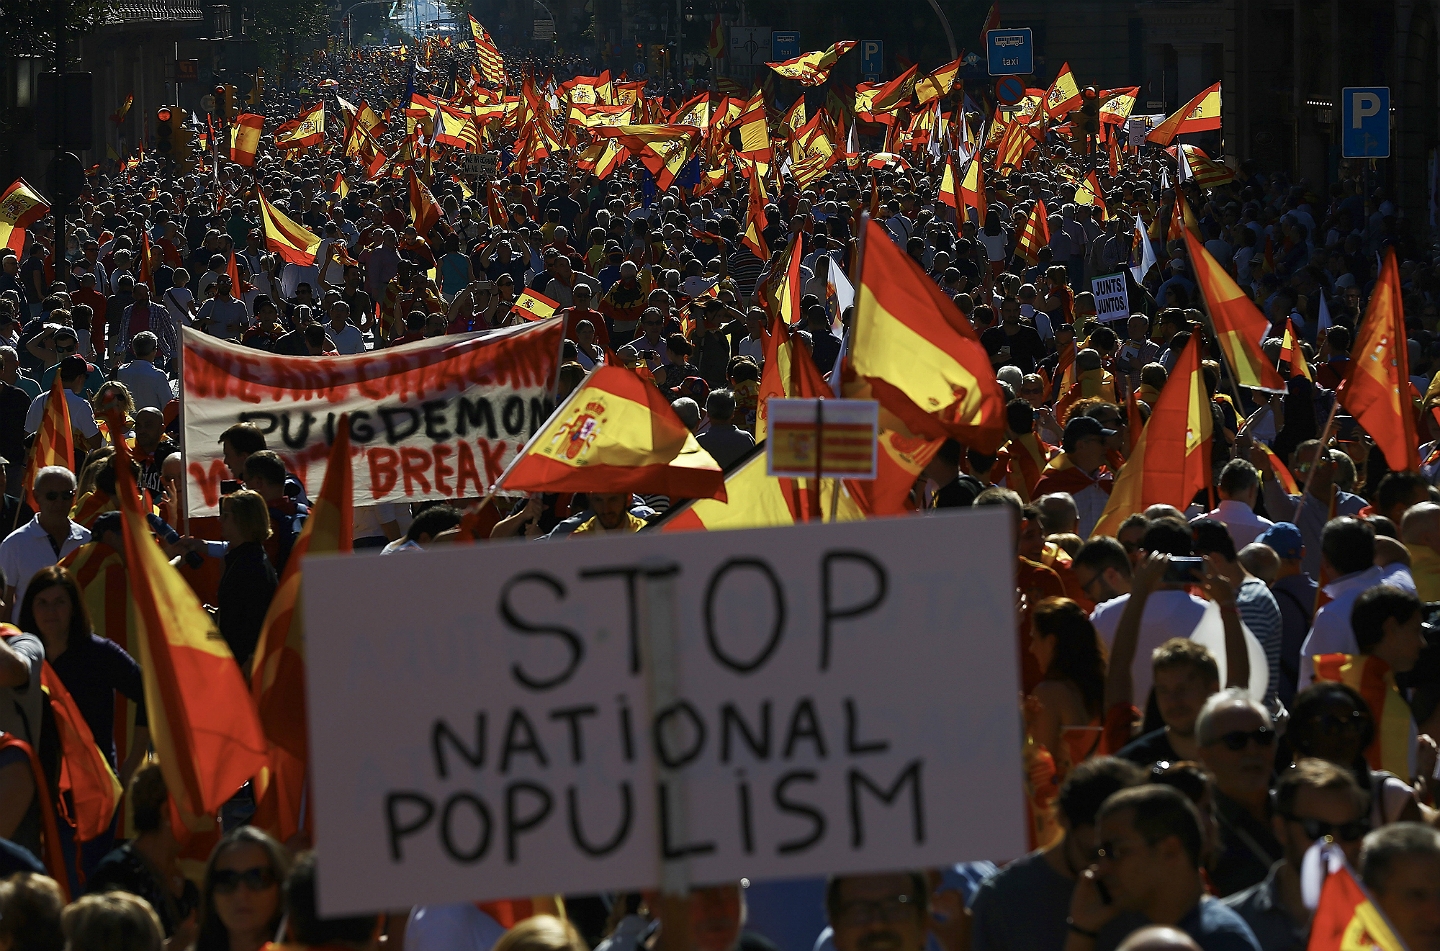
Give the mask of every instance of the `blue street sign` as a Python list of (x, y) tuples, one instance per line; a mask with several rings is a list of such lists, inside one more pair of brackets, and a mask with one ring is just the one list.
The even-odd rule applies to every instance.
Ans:
[(1346, 158), (1385, 158), (1390, 156), (1390, 89), (1386, 87), (1344, 87), (1342, 91), (1342, 156)]
[(989, 74), (993, 76), (1008, 75), (1025, 75), (1034, 72), (1034, 48), (1032, 31), (1028, 28), (1021, 29), (993, 30), (986, 32), (986, 44)]
[(790, 59), (800, 55), (800, 35), (798, 31), (773, 31), (771, 35), (772, 49), (772, 61), (781, 61)]
[(860, 44), (861, 52), (861, 73), (867, 76), (879, 76), (883, 70), (883, 40), (862, 40)]
[(1018, 104), (1024, 97), (1025, 93), (1024, 83), (1015, 77), (1008, 77), (996, 83), (996, 98), (999, 103), (1006, 106)]

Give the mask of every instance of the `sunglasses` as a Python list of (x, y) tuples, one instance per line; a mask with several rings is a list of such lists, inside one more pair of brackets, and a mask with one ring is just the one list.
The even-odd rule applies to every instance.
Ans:
[(75, 490), (71, 490), (55, 491), (50, 491), (43, 494), (43, 497), (48, 501), (56, 501), (60, 499), (72, 499), (75, 495)]
[(1299, 817), (1292, 814), (1285, 814), (1285, 818), (1301, 825), (1308, 839), (1315, 840), (1328, 837), (1338, 841), (1358, 841), (1371, 831), (1369, 822), (1362, 819), (1340, 824), (1329, 823), (1316, 819)]
[(1245, 749), (1249, 741), (1253, 740), (1257, 746), (1264, 748), (1272, 746), (1275, 740), (1275, 731), (1270, 728), (1260, 728), (1252, 731), (1232, 731), (1221, 735), (1218, 739), (1229, 751), (1238, 751)]
[(1325, 736), (1337, 736), (1343, 733), (1357, 733), (1363, 730), (1365, 719), (1365, 714), (1358, 710), (1354, 710), (1345, 716), (1326, 714), (1317, 717), (1313, 720), (1319, 732)]
[(248, 891), (256, 892), (268, 889), (278, 884), (273, 869), (267, 866), (258, 866), (241, 871), (233, 870), (216, 870), (212, 876), (213, 890), (219, 894), (232, 894), (243, 884)]

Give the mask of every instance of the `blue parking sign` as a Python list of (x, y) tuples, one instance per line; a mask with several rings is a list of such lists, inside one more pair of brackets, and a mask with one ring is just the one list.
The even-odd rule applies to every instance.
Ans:
[(861, 74), (878, 77), (883, 72), (883, 40), (861, 40)]
[(1034, 47), (1032, 30), (1028, 28), (993, 30), (986, 32), (986, 42), (989, 75), (1026, 75), (1034, 72)]
[(800, 55), (800, 35), (798, 31), (772, 31), (772, 61), (781, 61), (790, 59)]
[(1344, 87), (1342, 91), (1341, 111), (1342, 127), (1342, 156), (1346, 158), (1385, 158), (1390, 156), (1390, 89), (1386, 87)]

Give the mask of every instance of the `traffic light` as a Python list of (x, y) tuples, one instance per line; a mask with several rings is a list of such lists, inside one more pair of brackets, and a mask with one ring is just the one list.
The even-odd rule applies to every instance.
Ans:
[(173, 134), (174, 130), (172, 109), (168, 106), (161, 106), (156, 111), (156, 123), (157, 151), (163, 156), (172, 158), (173, 146)]
[(235, 94), (235, 87), (231, 85), (217, 85), (214, 90), (215, 111), (218, 121), (221, 125), (229, 123), (236, 107)]

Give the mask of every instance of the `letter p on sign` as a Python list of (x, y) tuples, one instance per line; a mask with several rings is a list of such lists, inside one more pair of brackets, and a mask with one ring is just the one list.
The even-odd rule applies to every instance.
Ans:
[(1342, 156), (1346, 158), (1382, 158), (1390, 155), (1390, 89), (1386, 87), (1347, 87), (1342, 90), (1341, 105)]

